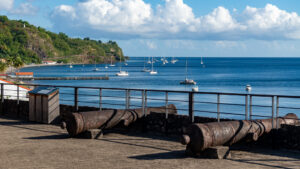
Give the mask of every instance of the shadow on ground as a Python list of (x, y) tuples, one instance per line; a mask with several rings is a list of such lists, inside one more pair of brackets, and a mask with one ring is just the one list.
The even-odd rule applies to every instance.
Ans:
[(166, 159), (183, 159), (188, 157), (186, 156), (185, 155), (184, 151), (171, 151), (169, 152), (158, 153), (142, 155), (137, 156), (133, 156), (129, 157), (129, 158), (141, 160), (149, 160)]

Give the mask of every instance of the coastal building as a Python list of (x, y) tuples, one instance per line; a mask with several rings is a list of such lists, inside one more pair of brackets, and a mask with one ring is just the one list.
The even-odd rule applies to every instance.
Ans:
[(33, 77), (33, 72), (16, 72), (7, 76), (10, 78), (11, 78), (15, 79), (17, 78), (24, 79), (32, 79)]
[(41, 63), (49, 65), (54, 65), (58, 63), (54, 61), (53, 61), (44, 61)]
[(17, 78), (33, 78), (33, 72), (16, 72), (15, 75)]
[[(17, 100), (18, 96), (17, 98), (18, 90), (18, 86), (11, 82), (12, 81), (3, 80), (5, 79), (0, 79), (0, 84), (4, 84), (3, 90), (4, 92), (4, 98), (7, 99), (13, 100)], [(24, 101), (28, 101), (29, 100), (28, 95), (28, 93), (31, 89), (28, 88), (20, 85), (19, 88), (19, 99)], [(0, 87), (0, 92), (1, 90), (1, 85)], [(5, 85), (6, 84), (8, 85)]]
[(0, 74), (0, 78), (4, 79), (3, 78), (5, 79), (7, 76), (7, 74)]

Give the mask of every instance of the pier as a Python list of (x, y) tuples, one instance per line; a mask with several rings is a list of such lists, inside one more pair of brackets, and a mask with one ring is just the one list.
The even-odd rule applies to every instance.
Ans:
[(21, 77), (15, 78), (13, 79), (26, 80), (109, 80), (109, 77), (107, 76), (100, 76), (95, 77)]

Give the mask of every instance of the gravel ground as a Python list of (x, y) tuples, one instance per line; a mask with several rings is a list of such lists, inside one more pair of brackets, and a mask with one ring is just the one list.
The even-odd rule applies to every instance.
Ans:
[(114, 133), (107, 134), (103, 138), (94, 140), (69, 138), (66, 132), (62, 130), (57, 126), (29, 123), (0, 117), (0, 168), (7, 169), (14, 168), (27, 169), (56, 168), (71, 169), (108, 168), (112, 169), (117, 168), (126, 168), (130, 169), (137, 168), (176, 168), (221, 169), (262, 169), (269, 168), (292, 169), (300, 169), (300, 152), (278, 151), (264, 149), (254, 148), (249, 151), (232, 150), (232, 159), (222, 160), (188, 158), (184, 154), (185, 147), (178, 143), (162, 137), (152, 137), (148, 135), (133, 136)]

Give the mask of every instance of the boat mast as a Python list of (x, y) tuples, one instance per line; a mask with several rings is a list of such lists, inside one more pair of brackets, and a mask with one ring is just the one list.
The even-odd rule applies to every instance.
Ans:
[(152, 58), (152, 73), (153, 71), (153, 56)]
[(186, 61), (186, 74), (185, 79), (187, 79), (187, 58)]

